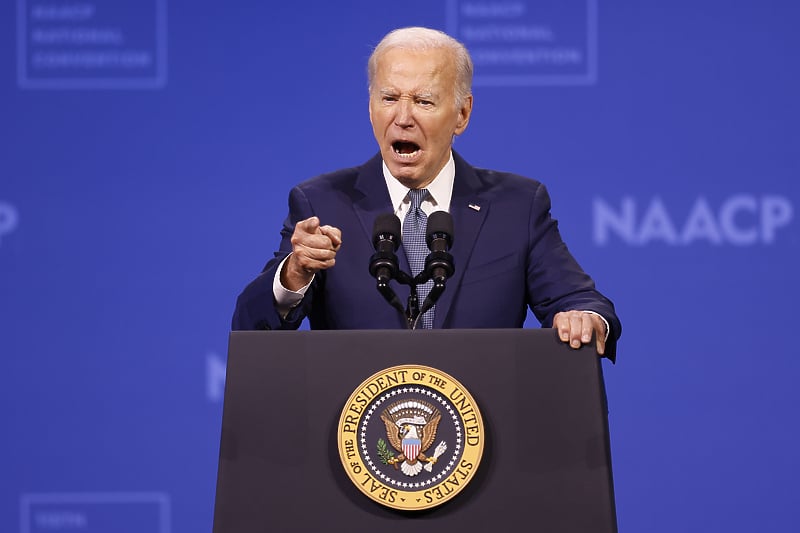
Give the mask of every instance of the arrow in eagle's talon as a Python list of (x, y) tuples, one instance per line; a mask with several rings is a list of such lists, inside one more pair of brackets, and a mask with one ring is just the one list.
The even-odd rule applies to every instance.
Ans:
[(441, 441), (437, 446), (434, 453), (433, 457), (428, 458), (428, 462), (424, 465), (424, 469), (429, 472), (432, 472), (433, 464), (437, 462), (438, 458), (447, 450), (447, 446), (445, 441)]

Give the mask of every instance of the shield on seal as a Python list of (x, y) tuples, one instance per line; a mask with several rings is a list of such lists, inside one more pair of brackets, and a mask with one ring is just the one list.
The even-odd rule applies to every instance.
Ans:
[(421, 439), (417, 438), (403, 438), (402, 441), (402, 449), (407, 461), (410, 463), (415, 461), (420, 451), (421, 443)]

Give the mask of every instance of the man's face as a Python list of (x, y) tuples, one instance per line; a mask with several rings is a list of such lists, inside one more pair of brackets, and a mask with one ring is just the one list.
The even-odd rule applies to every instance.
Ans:
[(460, 134), (466, 129), (472, 106), (472, 96), (466, 98), (460, 109), (456, 109), (455, 98), (456, 70), (451, 51), (444, 49), (417, 51), (393, 48), (379, 56), (370, 98), (370, 119), (383, 159), (393, 176), (406, 186), (412, 188), (424, 188), (433, 180), (448, 160), (453, 136)]

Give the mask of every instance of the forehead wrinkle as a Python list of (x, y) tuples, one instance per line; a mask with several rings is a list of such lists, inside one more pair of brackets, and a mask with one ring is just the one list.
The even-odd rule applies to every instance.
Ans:
[(384, 87), (381, 92), (388, 90), (398, 92), (404, 92), (396, 87), (397, 83), (413, 85), (407, 94), (418, 95), (429, 94), (436, 95), (435, 86), (443, 84), (444, 70), (445, 67), (439, 66), (434, 66), (428, 71), (408, 75), (403, 64), (391, 65), (391, 70), (383, 76)]
[(437, 93), (431, 89), (426, 88), (424, 89), (413, 89), (409, 92), (405, 93), (393, 87), (387, 87), (379, 89), (379, 94), (389, 96), (406, 96), (414, 98), (431, 99), (436, 97)]

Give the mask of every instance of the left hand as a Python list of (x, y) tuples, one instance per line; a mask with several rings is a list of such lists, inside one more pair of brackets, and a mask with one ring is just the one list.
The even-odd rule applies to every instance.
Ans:
[(553, 322), (553, 327), (557, 329), (559, 337), (563, 342), (568, 342), (572, 348), (577, 349), (583, 345), (591, 342), (592, 334), (594, 332), (597, 354), (603, 356), (605, 347), (606, 327), (603, 321), (598, 315), (582, 311), (572, 310), (573, 311), (560, 312), (555, 315)]

